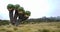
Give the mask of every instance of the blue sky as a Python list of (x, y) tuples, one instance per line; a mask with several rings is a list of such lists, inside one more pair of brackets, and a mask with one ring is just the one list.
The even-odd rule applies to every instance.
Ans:
[(51, 13), (48, 15), (53, 16), (60, 16), (59, 13), (60, 15), (60, 0), (49, 0), (49, 2)]
[(60, 12), (60, 0), (0, 0), (0, 19), (9, 19), (9, 13), (6, 7), (9, 3), (16, 5), (14, 4), (20, 4), (20, 6), (24, 7), (25, 10), (27, 10), (31, 11), (31, 16), (28, 18), (40, 18), (44, 16), (49, 17), (54, 16), (52, 17), (60, 16), (59, 14)]

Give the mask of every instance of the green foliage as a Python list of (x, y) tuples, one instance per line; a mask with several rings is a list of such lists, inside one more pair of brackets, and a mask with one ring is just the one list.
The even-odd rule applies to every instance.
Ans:
[(50, 30), (48, 29), (37, 29), (39, 30), (34, 32), (50, 32)]
[(31, 15), (31, 12), (29, 11), (25, 11), (25, 14), (29, 16)]
[(15, 10), (17, 10), (20, 6), (21, 5), (17, 4), (15, 6)]
[(21, 11), (24, 13), (25, 12), (23, 7), (19, 7), (18, 10), (18, 12), (22, 12)]
[(43, 29), (42, 32), (51, 32), (47, 29)]
[(1, 21), (0, 20), (0, 25), (9, 25), (9, 21), (5, 20)]
[(7, 9), (12, 9), (10, 8), (14, 9), (15, 8), (13, 4), (8, 4), (7, 7)]
[(15, 27), (14, 28), (15, 31), (19, 29)]

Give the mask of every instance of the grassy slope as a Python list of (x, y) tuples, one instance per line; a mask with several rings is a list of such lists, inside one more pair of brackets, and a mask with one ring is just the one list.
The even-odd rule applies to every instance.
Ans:
[(12, 26), (12, 25), (0, 26), (0, 32), (60, 32), (60, 22), (56, 22), (46, 23), (42, 22), (44, 23), (41, 23), (37, 24), (39, 23), (33, 24), (27, 24), (23, 25), (25, 24), (22, 25), (22, 24), (18, 27)]

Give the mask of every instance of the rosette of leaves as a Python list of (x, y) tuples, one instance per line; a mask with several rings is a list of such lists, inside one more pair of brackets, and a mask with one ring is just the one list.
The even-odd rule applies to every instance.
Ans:
[(19, 7), (18, 9), (18, 13), (24, 13), (25, 12), (23, 7)]
[(18, 4), (15, 5), (15, 10), (19, 10), (17, 9), (21, 6)]
[(13, 4), (9, 4), (8, 3), (7, 8), (9, 11), (13, 11), (15, 7), (14, 6)]
[(28, 17), (31, 15), (31, 12), (29, 11), (25, 11), (25, 16), (29, 16)]

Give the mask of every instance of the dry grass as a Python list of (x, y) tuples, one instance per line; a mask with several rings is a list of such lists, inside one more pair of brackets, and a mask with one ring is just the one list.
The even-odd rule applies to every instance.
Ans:
[(22, 24), (19, 26), (18, 27), (10, 25), (2, 26), (0, 26), (0, 32), (60, 32), (60, 22), (52, 22), (48, 23), (42, 22), (44, 23), (41, 23), (37, 24), (39, 23), (33, 24)]

